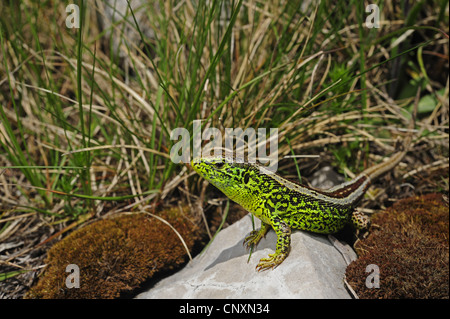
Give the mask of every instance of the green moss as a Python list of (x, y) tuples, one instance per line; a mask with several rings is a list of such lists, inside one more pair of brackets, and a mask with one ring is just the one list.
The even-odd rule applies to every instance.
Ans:
[[(27, 293), (26, 298), (117, 298), (122, 293), (129, 291), (139, 286), (143, 282), (160, 272), (176, 268), (186, 261), (187, 253), (180, 239), (168, 225), (146, 214), (125, 215), (112, 219), (100, 220), (75, 231), (52, 247), (48, 252), (47, 267), (42, 277), (37, 284)], [(192, 250), (194, 244), (200, 237), (200, 231), (177, 208), (170, 210), (162, 211), (158, 215), (164, 219), (180, 233), (189, 249)], [(65, 271), (68, 264), (77, 264), (80, 270), (80, 288), (66, 288), (65, 281), (69, 274)]]
[[(346, 272), (347, 281), (360, 298), (449, 298), (449, 207), (437, 193), (423, 196), (410, 198), (400, 201), (385, 211), (374, 216), (373, 223), (378, 227), (373, 227), (370, 234), (367, 238), (356, 245), (360, 258), (349, 265)], [(367, 288), (365, 282), (368, 275), (365, 268), (372, 263), (379, 266), (380, 288)]]

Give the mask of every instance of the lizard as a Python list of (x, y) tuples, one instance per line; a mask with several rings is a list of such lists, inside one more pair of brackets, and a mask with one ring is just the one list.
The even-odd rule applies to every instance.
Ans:
[(291, 228), (323, 234), (333, 234), (342, 229), (346, 224), (350, 223), (358, 230), (367, 230), (370, 226), (370, 217), (355, 209), (373, 181), (394, 168), (404, 157), (408, 151), (412, 136), (410, 133), (405, 139), (401, 150), (395, 153), (386, 161), (368, 168), (351, 180), (326, 190), (318, 189), (289, 180), (271, 171), (259, 164), (239, 161), (231, 157), (223, 156), (211, 156), (195, 158), (190, 163), (192, 168), (201, 176), (219, 189), (229, 198), (261, 220), (261, 229), (252, 231), (244, 240), (244, 245), (248, 248), (255, 247), (266, 234), (270, 228), (273, 228), (277, 236), (276, 250), (266, 258), (262, 258), (256, 266), (257, 271), (273, 269), (280, 265), (287, 257), (290, 249), (291, 237)]

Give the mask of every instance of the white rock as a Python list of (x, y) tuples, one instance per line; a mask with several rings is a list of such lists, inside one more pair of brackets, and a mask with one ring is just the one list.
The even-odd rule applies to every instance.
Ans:
[(295, 230), (292, 234), (291, 251), (286, 260), (274, 270), (257, 272), (255, 268), (260, 259), (275, 251), (276, 235), (272, 229), (261, 241), (248, 262), (248, 253), (243, 246), (243, 239), (252, 230), (250, 214), (219, 233), (205, 252), (195, 258), (180, 271), (173, 275), (160, 281), (152, 288), (136, 297), (140, 299), (151, 298), (286, 298), (350, 298), (343, 281), (346, 265), (344, 258), (341, 254), (328, 240), (326, 236), (313, 234)]
[[(130, 58), (128, 50), (134, 51), (133, 45), (139, 45), (141, 38), (138, 29), (142, 32), (146, 40), (155, 38), (151, 24), (155, 25), (156, 21), (150, 22), (149, 17), (156, 13), (160, 12), (159, 1), (150, 2), (146, 0), (103, 0), (97, 1), (89, 0), (94, 8), (98, 7), (98, 17), (101, 24), (101, 29), (106, 32), (106, 38), (111, 39), (112, 43), (113, 52), (122, 58)], [(138, 26), (135, 25), (137, 21)]]

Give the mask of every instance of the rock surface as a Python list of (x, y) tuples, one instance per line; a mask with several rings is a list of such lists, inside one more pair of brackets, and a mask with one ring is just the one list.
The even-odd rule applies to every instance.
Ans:
[[(253, 253), (249, 262), (247, 262), (249, 254), (243, 246), (243, 240), (252, 228), (251, 215), (249, 214), (234, 224), (220, 232), (205, 252), (195, 258), (180, 271), (173, 275), (160, 281), (147, 291), (140, 294), (136, 297), (140, 299), (151, 298), (276, 298), (351, 298), (345, 287), (343, 280), (347, 264), (343, 256), (330, 242), (326, 236), (313, 234), (294, 230), (292, 234), (291, 250), (289, 256), (280, 266), (273, 270), (257, 272), (255, 268), (260, 259), (275, 251), (276, 235), (272, 229), (261, 242)], [(355, 253), (350, 249), (350, 258), (356, 258)], [(255, 224), (259, 227), (259, 220), (255, 220)]]

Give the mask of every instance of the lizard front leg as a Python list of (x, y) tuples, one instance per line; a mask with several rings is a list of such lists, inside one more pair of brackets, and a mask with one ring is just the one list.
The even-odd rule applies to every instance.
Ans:
[(288, 224), (282, 220), (277, 216), (271, 217), (271, 225), (277, 235), (277, 241), (276, 250), (274, 254), (269, 254), (269, 257), (261, 259), (255, 269), (259, 271), (266, 270), (270, 268), (274, 269), (284, 261), (288, 255), (290, 247), (291, 237), (291, 230)]

